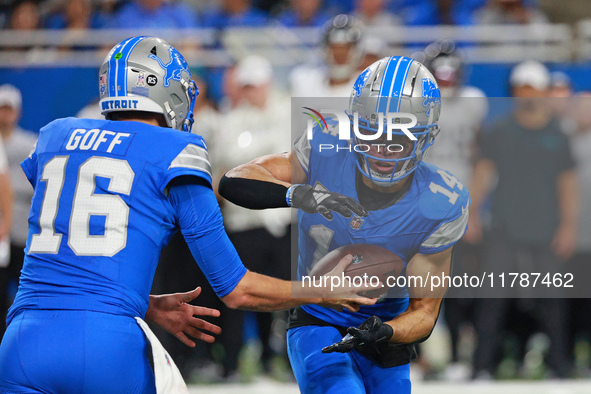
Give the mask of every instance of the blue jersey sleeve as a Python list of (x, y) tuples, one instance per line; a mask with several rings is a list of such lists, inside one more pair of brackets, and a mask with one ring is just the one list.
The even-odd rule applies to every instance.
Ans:
[(216, 293), (220, 297), (224, 297), (233, 291), (247, 271), (227, 235), (223, 226), (223, 221), (220, 209), (212, 189), (203, 181), (196, 179), (179, 178), (171, 183), (169, 191), (169, 198), (173, 207), (176, 211), (178, 223), (182, 233), (194, 257)]
[(438, 253), (451, 247), (462, 237), (467, 229), (469, 214), (470, 197), (468, 191), (459, 180), (450, 173), (446, 171), (431, 165), (423, 165), (424, 168), (431, 169), (419, 202), (420, 209), (422, 216), (435, 225), (426, 239), (420, 244), (419, 253), (424, 254)]

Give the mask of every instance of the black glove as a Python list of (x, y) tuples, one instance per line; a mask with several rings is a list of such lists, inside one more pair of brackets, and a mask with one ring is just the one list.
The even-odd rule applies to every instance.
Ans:
[(323, 348), (321, 353), (328, 353), (337, 352), (342, 353), (349, 352), (354, 349), (359, 349), (367, 346), (371, 346), (386, 342), (393, 336), (393, 328), (387, 324), (384, 324), (378, 316), (371, 316), (357, 328), (353, 327), (349, 327), (347, 330), (348, 333), (341, 341), (329, 346)]
[(351, 217), (353, 213), (359, 216), (365, 217), (369, 214), (360, 203), (351, 198), (338, 193), (314, 189), (311, 185), (305, 184), (297, 184), (291, 186), (288, 190), (287, 195), (287, 199), (290, 206), (300, 209), (307, 213), (319, 213), (329, 220), (333, 219), (333, 211), (347, 218)]

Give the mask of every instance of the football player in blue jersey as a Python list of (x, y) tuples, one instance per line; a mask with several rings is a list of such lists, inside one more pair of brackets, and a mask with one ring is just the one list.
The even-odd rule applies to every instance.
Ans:
[[(155, 371), (151, 368), (148, 352), (152, 335), (142, 319), (153, 320), (188, 344), (193, 343), (185, 334), (199, 339), (212, 340), (211, 336), (197, 330), (219, 331), (213, 325), (197, 321), (193, 314), (216, 314), (186, 305), (200, 291), (164, 296), (148, 296), (161, 249), (179, 228), (199, 265), (219, 297), (230, 307), (263, 310), (287, 309), (310, 302), (340, 309), (358, 310), (360, 305), (372, 305), (376, 300), (357, 296), (358, 288), (342, 286), (336, 294), (321, 289), (306, 298), (293, 298), (292, 287), (303, 288), (301, 284), (275, 279), (247, 271), (225, 233), (219, 208), (211, 184), (211, 173), (206, 144), (200, 136), (191, 133), (194, 101), (198, 91), (183, 56), (165, 41), (152, 37), (132, 37), (116, 45), (109, 53), (99, 71), (100, 106), (107, 120), (66, 118), (54, 121), (42, 129), (35, 149), (21, 165), (35, 190), (29, 217), (29, 234), (19, 288), (8, 317), (8, 328), (0, 347), (0, 393), (154, 393), (168, 387), (173, 393), (186, 392), (185, 382), (178, 382), (170, 361), (157, 342), (151, 343)], [(342, 270), (352, 259), (347, 258), (336, 268)]]
[[(253, 209), (286, 206), (298, 208), (299, 251), (298, 276), (307, 275), (320, 258), (336, 248), (355, 243), (370, 243), (389, 249), (403, 260), (407, 277), (449, 276), (453, 244), (465, 233), (468, 217), (469, 196), (465, 187), (450, 173), (421, 161), (439, 131), (437, 123), (441, 105), (439, 90), (435, 79), (421, 63), (405, 57), (388, 57), (377, 61), (360, 74), (353, 87), (348, 112), (351, 124), (357, 123), (358, 130), (350, 140), (339, 139), (340, 131), (338, 121), (330, 118), (313, 129), (311, 139), (306, 131), (296, 138), (291, 152), (261, 157), (227, 172), (220, 184), (220, 194), (234, 203)], [(373, 306), (362, 306), (358, 312), (339, 312), (315, 305), (298, 307), (292, 313), (287, 336), (289, 356), (300, 390), (305, 393), (410, 393), (409, 363), (415, 354), (413, 344), (426, 339), (435, 325), (446, 285), (435, 286), (433, 290), (418, 286), (393, 288)], [(400, 128), (388, 136), (385, 113), (404, 113), (388, 120), (410, 125), (407, 130)], [(417, 122), (413, 127), (408, 121), (414, 116)], [(264, 202), (258, 197), (264, 189)]]

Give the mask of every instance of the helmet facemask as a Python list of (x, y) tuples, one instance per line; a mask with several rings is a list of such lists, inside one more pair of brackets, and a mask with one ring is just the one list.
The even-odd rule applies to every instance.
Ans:
[[(356, 164), (359, 171), (376, 185), (382, 187), (392, 186), (415, 171), (418, 164), (425, 156), (427, 149), (433, 144), (435, 137), (439, 131), (438, 125), (433, 123), (422, 126), (418, 125), (408, 129), (417, 140), (413, 140), (402, 131), (392, 129), (390, 137), (386, 131), (387, 127), (384, 121), (381, 128), (375, 123), (359, 118), (357, 127), (360, 133), (370, 137), (375, 136), (381, 131), (380, 138), (373, 140), (360, 139), (357, 135), (353, 139), (354, 146), (353, 150), (356, 155)], [(349, 115), (352, 127), (354, 127), (354, 117)]]

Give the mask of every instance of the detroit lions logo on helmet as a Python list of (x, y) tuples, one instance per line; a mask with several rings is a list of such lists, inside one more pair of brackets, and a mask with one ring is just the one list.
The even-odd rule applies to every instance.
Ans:
[(427, 109), (426, 116), (430, 116), (431, 107), (431, 103), (436, 104), (440, 102), (440, 93), (438, 88), (436, 84), (432, 79), (428, 78), (422, 78), (422, 87), (424, 100), (423, 101), (423, 106)]
[(355, 92), (355, 96), (358, 97), (361, 95), (363, 87), (365, 86), (365, 84), (371, 73), (371, 69), (370, 68), (366, 68), (358, 77), (355, 82), (353, 88)]
[(163, 81), (164, 87), (169, 87), (171, 79), (181, 82), (182, 78), (182, 71), (188, 72), (186, 73), (190, 75), (190, 71), (186, 62), (180, 53), (174, 48), (171, 45), (169, 48), (169, 54), (171, 59), (169, 63), (166, 64), (157, 56), (151, 53), (148, 57), (157, 61), (161, 67), (165, 70), (165, 75)]

